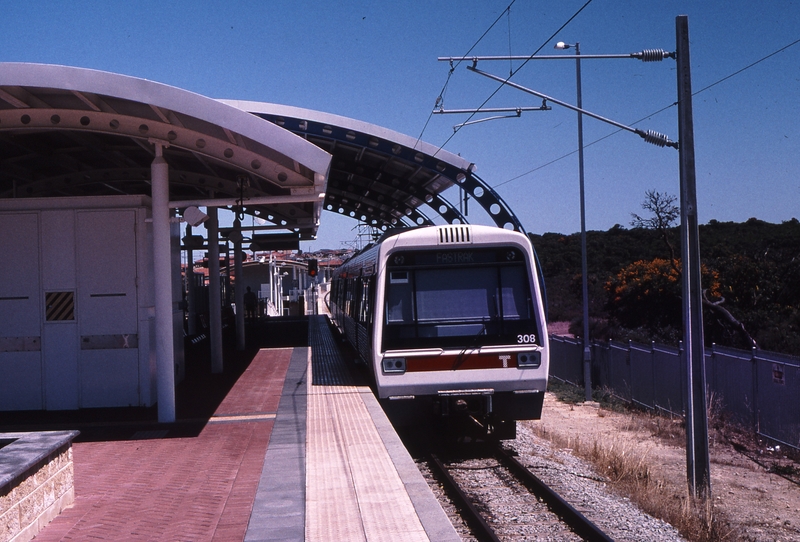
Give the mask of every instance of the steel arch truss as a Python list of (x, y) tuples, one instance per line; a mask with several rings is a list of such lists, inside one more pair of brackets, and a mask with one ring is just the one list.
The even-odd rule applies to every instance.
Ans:
[(467, 175), (459, 182), (463, 190), (470, 194), (473, 199), (478, 202), (481, 206), (489, 215), (497, 226), (503, 228), (526, 233), (521, 223), (511, 209), (499, 195), (496, 191), (475, 174), (473, 173)]
[(323, 209), (350, 217), (363, 223), (381, 229), (442, 223), (454, 224), (469, 222), (456, 206), (442, 196), (442, 192), (454, 185), (469, 194), (498, 227), (524, 232), (522, 225), (511, 209), (493, 189), (474, 173), (474, 165), (455, 155), (409, 137), (366, 123), (313, 111), (253, 102), (229, 102), (296, 134), (324, 149), (333, 156)]

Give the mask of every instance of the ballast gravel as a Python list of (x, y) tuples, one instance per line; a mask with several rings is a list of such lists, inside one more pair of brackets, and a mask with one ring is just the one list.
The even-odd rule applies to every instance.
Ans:
[[(537, 436), (523, 423), (518, 423), (517, 439), (505, 442), (507, 447), (513, 449), (518, 455), (517, 459), (613, 539), (618, 542), (647, 540), (653, 542), (676, 542), (684, 540), (671, 525), (645, 514), (627, 499), (614, 494), (608, 489), (605, 479), (594, 471), (589, 464), (566, 451), (555, 449), (550, 442)], [(479, 501), (478, 506), (486, 511), (490, 523), (502, 540), (581, 540), (577, 536), (569, 532), (538, 503), (512, 480), (508, 480), (495, 465), (495, 459), (473, 459), (456, 463), (452, 474)], [(477, 540), (424, 464), (419, 462), (420, 469), (464, 541)]]

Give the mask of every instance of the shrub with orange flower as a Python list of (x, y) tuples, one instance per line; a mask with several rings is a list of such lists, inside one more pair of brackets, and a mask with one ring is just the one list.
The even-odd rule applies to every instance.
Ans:
[[(650, 261), (640, 260), (624, 267), (605, 283), (605, 288), (609, 295), (607, 307), (611, 315), (625, 327), (631, 329), (643, 327), (656, 331), (667, 327), (682, 329), (682, 305), (681, 262), (657, 258)], [(703, 266), (701, 270), (702, 279), (707, 298), (716, 300), (720, 295), (720, 285), (718, 273)]]

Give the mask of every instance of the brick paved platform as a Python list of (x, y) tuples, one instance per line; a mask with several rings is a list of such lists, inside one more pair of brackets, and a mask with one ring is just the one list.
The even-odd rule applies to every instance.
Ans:
[(125, 440), (78, 442), (74, 444), (75, 483), (76, 503), (48, 525), (35, 540), (40, 541), (75, 540), (243, 540), (249, 519), (285, 376), (293, 349), (261, 349), (209, 419), (198, 428), (194, 419), (180, 419), (176, 426), (129, 424), (129, 430), (134, 432)]

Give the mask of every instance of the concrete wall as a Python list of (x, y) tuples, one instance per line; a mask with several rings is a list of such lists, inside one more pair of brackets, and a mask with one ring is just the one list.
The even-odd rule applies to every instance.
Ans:
[(4, 465), (0, 471), (0, 542), (25, 542), (33, 538), (54, 518), (74, 502), (74, 474), (71, 441), (78, 433), (74, 432), (15, 433), (0, 434), (0, 442), (10, 443), (0, 450), (0, 462)]

